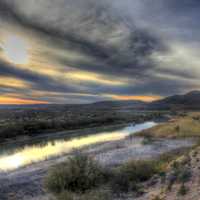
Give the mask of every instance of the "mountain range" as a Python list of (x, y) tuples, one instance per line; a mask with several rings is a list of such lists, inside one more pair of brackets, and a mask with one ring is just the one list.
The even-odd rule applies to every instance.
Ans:
[(59, 104), (50, 104), (28, 105), (0, 105), (0, 109), (21, 109), (19, 108), (28, 109), (57, 109), (62, 110), (62, 108), (72, 107), (77, 108), (81, 107), (81, 108), (85, 107), (86, 108), (90, 107), (96, 109), (109, 109), (124, 108), (128, 109), (128, 108), (132, 109), (153, 110), (158, 110), (187, 109), (193, 110), (200, 109), (200, 91), (191, 91), (191, 92), (181, 95), (175, 95), (171, 96), (158, 100), (149, 103), (141, 101), (130, 100), (126, 101), (105, 101), (97, 102), (89, 104), (76, 104), (72, 105), (66, 104), (61, 105)]

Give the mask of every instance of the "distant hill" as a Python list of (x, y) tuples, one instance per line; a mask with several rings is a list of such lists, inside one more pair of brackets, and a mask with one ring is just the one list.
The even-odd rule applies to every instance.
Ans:
[(130, 100), (126, 100), (128, 101), (122, 100), (124, 101), (105, 101), (97, 102), (89, 105), (92, 105), (99, 108), (116, 108), (123, 107), (121, 108), (125, 107), (128, 108), (128, 107), (137, 109), (142, 108), (143, 108), (148, 104), (142, 101)]
[(131, 100), (127, 101), (123, 100), (125, 101), (103, 101), (87, 104), (46, 104), (20, 105), (0, 105), (0, 109), (40, 109), (60, 110), (65, 109), (70, 107), (71, 108), (77, 109), (80, 108), (90, 108), (103, 109), (122, 108), (128, 108), (139, 109), (146, 108), (144, 107), (148, 104), (142, 101), (137, 101)]
[(165, 110), (172, 109), (190, 109), (192, 110), (196, 109), (200, 109), (200, 91), (191, 91), (191, 92), (181, 95), (176, 95), (172, 96), (159, 100), (153, 102), (148, 105), (148, 108), (151, 109), (167, 109)]

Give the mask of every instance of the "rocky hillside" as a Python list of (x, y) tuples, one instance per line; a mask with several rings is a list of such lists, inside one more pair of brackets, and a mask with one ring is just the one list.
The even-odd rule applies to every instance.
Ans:
[(199, 191), (200, 185), (200, 147), (197, 147), (185, 155), (180, 157), (169, 164), (169, 166), (168, 173), (162, 178), (156, 176), (151, 179), (146, 185), (145, 194), (138, 198), (136, 199), (139, 200), (199, 200), (200, 194), (200, 189)]
[(172, 96), (156, 101), (153, 102), (148, 105), (148, 108), (151, 109), (158, 109), (156, 110), (163, 109), (161, 110), (166, 109), (200, 109), (200, 91), (193, 91), (183, 95), (176, 95)]

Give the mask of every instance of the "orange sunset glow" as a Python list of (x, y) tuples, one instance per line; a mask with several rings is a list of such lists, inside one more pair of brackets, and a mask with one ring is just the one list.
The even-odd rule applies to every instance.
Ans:
[(6, 97), (0, 96), (0, 103), (1, 105), (6, 104), (15, 105), (24, 104), (28, 104), (26, 105), (31, 104), (48, 104), (48, 102), (46, 101), (33, 100), (27, 99), (23, 99), (11, 97)]
[(126, 96), (120, 95), (110, 95), (110, 97), (116, 100), (137, 100), (147, 102), (152, 102), (152, 101), (161, 99), (161, 96), (150, 96), (152, 95), (148, 96), (130, 96), (126, 95), (128, 96), (124, 95)]

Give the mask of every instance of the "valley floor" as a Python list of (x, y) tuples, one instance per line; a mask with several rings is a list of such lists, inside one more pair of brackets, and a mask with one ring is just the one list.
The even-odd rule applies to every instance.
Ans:
[[(86, 147), (82, 151), (91, 156), (105, 166), (110, 167), (117, 166), (130, 160), (136, 160), (140, 159), (144, 160), (158, 157), (163, 153), (172, 151), (176, 149), (186, 148), (190, 149), (184, 154), (171, 161), (168, 165), (166, 172), (165, 180), (160, 176), (156, 175), (143, 185), (144, 190), (144, 194), (138, 197), (133, 198), (133, 194), (125, 194), (124, 199), (129, 200), (135, 199), (136, 200), (199, 200), (200, 192), (200, 148), (199, 144), (194, 146), (195, 143), (199, 141), (200, 131), (200, 113), (191, 113), (186, 115), (177, 117), (169, 122), (162, 124), (138, 134), (138, 137), (128, 137), (122, 140), (103, 143)], [(50, 167), (65, 160), (70, 154), (44, 161), (13, 172), (0, 174), (0, 200), (53, 200), (52, 196), (46, 193), (43, 186), (43, 180), (49, 168)], [(177, 177), (177, 173), (182, 173), (182, 169), (187, 169), (191, 176), (185, 180), (180, 181)], [(114, 200), (121, 200), (120, 198)]]

